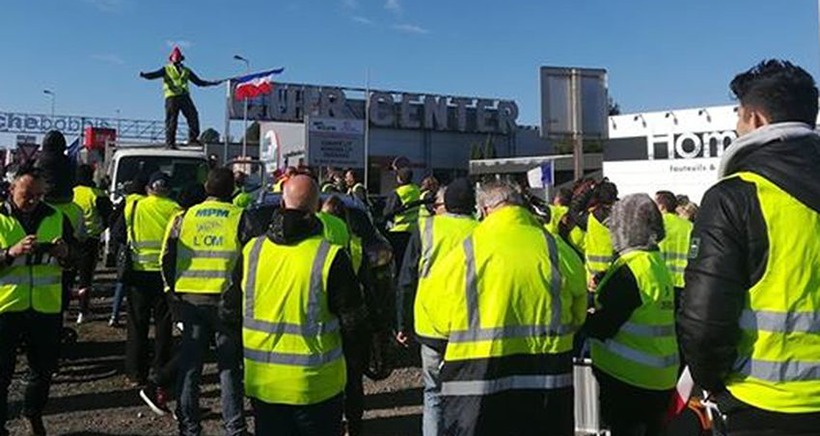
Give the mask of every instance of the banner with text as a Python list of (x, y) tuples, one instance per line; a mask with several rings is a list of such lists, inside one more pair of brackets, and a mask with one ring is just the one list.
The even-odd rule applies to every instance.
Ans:
[(307, 121), (306, 137), (307, 159), (308, 165), (315, 167), (364, 168), (364, 120), (359, 120), (309, 117)]

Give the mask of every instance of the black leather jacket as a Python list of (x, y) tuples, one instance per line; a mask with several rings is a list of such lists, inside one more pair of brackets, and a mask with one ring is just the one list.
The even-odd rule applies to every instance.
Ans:
[[(718, 393), (725, 390), (724, 380), (731, 371), (736, 358), (736, 349), (741, 336), (739, 320), (749, 290), (765, 274), (769, 245), (767, 231), (754, 185), (735, 177), (721, 180), (705, 194), (693, 232), (688, 264), (685, 275), (686, 286), (681, 295), (681, 305), (676, 319), (680, 344), (696, 383), (709, 391)], [(730, 162), (725, 173), (752, 172), (764, 177), (810, 208), (820, 213), (820, 136), (804, 136), (799, 138), (769, 142), (737, 154)], [(793, 268), (802, 268), (801, 259), (794, 259)], [(794, 232), (803, 231), (795, 227)]]

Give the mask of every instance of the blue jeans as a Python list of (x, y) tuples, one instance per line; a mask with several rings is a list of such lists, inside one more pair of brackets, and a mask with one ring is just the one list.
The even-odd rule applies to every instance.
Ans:
[(178, 302), (179, 316), (184, 326), (179, 352), (179, 375), (177, 379), (177, 416), (179, 420), (180, 435), (200, 435), (202, 430), (200, 419), (199, 396), (203, 361), (211, 339), (215, 338), (220, 383), (223, 426), (227, 435), (239, 435), (245, 431), (246, 426), (243, 408), (243, 395), (241, 361), (242, 361), (240, 332), (237, 327), (229, 328), (220, 320), (217, 307), (212, 305), (195, 305), (185, 302)]
[(123, 299), (125, 295), (125, 288), (124, 284), (119, 280), (115, 285), (114, 298), (113, 296), (112, 311), (111, 318), (115, 320), (119, 320), (119, 315)]
[(440, 376), (440, 370), (443, 359), (443, 355), (434, 349), (422, 344), (420, 348), (422, 375), (424, 384), (423, 395), (424, 399), (423, 414), (423, 426), (422, 428), (424, 436), (436, 436), (440, 434), (439, 430), (441, 427), (442, 417), (441, 413), (442, 408), (440, 394), (441, 387)]

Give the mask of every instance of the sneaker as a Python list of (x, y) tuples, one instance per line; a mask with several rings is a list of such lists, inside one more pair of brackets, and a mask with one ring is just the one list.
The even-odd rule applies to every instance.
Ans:
[(84, 313), (80, 312), (77, 317), (76, 324), (81, 325), (79, 324), (83, 324), (84, 320)]
[(111, 317), (108, 322), (108, 326), (111, 327), (119, 327), (119, 323), (118, 319), (119, 318)]
[(182, 333), (184, 330), (184, 325), (182, 322), (178, 322), (174, 324), (174, 325), (179, 332)]
[(41, 416), (27, 417), (27, 427), (30, 435), (35, 436), (46, 436), (47, 433)]
[(159, 416), (164, 416), (171, 412), (167, 405), (168, 396), (166, 390), (157, 386), (153, 383), (149, 383), (146, 387), (140, 390), (140, 397), (153, 412)]

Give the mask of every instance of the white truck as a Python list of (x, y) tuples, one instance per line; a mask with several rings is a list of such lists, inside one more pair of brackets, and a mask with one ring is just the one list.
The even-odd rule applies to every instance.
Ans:
[[(178, 149), (168, 149), (162, 144), (116, 144), (107, 148), (103, 168), (110, 181), (110, 198), (113, 204), (117, 205), (125, 196), (124, 189), (126, 184), (140, 174), (146, 177), (157, 171), (162, 171), (170, 176), (172, 196), (178, 196), (181, 190), (191, 183), (203, 183), (208, 171), (208, 162), (205, 150), (200, 147), (185, 147)], [(110, 242), (109, 232), (104, 235), (104, 258), (107, 266), (113, 265), (115, 257), (114, 246)]]

